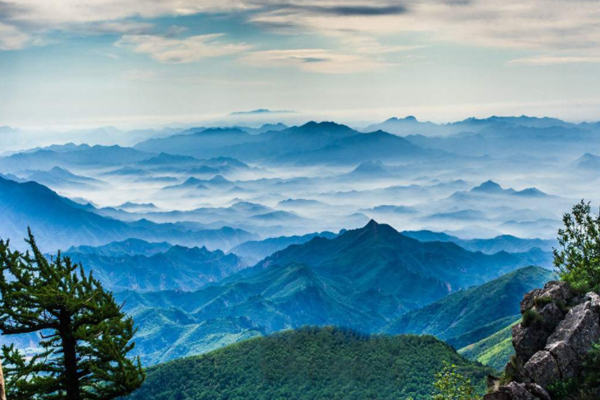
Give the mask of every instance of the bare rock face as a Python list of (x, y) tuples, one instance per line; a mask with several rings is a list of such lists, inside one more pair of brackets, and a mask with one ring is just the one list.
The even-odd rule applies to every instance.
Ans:
[(553, 281), (546, 284), (543, 289), (537, 289), (525, 295), (521, 305), (521, 311), (525, 316), (526, 324), (522, 323), (513, 327), (513, 344), (517, 358), (510, 364), (511, 374), (515, 381), (498, 388), (489, 388), (493, 391), (485, 396), (484, 400), (552, 400), (545, 388), (559, 380), (581, 376), (583, 360), (593, 345), (600, 340), (600, 296), (592, 292), (578, 298), (566, 283)]
[(552, 383), (560, 377), (560, 373), (557, 362), (549, 351), (542, 350), (535, 353), (527, 362), (524, 367), (524, 374), (528, 383), (536, 383), (544, 387), (546, 387)]
[(543, 289), (536, 289), (526, 294), (521, 302), (521, 311), (522, 315), (526, 311), (533, 308), (535, 305), (536, 299), (546, 298), (551, 299), (555, 302), (562, 302), (567, 303), (574, 297), (574, 293), (566, 282), (558, 281), (550, 281), (545, 285)]
[(529, 384), (512, 382), (507, 385), (502, 387), (495, 392), (487, 394), (482, 398), (485, 400), (551, 400), (549, 394), (540, 386), (536, 384)]
[(544, 349), (548, 339), (552, 334), (554, 330), (564, 317), (564, 313), (560, 309), (555, 303), (550, 303), (543, 306), (539, 312), (537, 307), (531, 308), (541, 316), (541, 321), (535, 322), (529, 326), (525, 326), (522, 324), (515, 325), (512, 330), (513, 336), (513, 346), (518, 354), (523, 360), (527, 360), (538, 351)]

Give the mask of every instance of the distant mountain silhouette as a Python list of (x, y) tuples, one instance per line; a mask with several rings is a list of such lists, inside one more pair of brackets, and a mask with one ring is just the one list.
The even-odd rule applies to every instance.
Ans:
[(136, 145), (136, 149), (152, 152), (165, 151), (172, 154), (178, 154), (204, 158), (219, 156), (227, 156), (249, 161), (270, 160), (278, 163), (291, 164), (350, 164), (379, 158), (383, 160), (412, 158), (433, 154), (430, 150), (422, 149), (401, 138), (381, 131), (364, 134), (342, 125), (331, 122), (316, 122), (312, 121), (300, 126), (274, 131), (268, 131), (257, 134), (252, 134), (236, 128), (219, 129), (207, 129), (200, 132), (184, 132), (167, 138), (151, 139)]
[(0, 213), (2, 220), (0, 227), (0, 238), (11, 239), (16, 248), (25, 247), (22, 239), (26, 237), (26, 230), (28, 226), (32, 229), (41, 248), (48, 251), (65, 248), (74, 245), (100, 245), (115, 241), (136, 238), (153, 241), (168, 241), (175, 244), (194, 245), (205, 245), (211, 249), (220, 248), (226, 250), (240, 243), (257, 238), (251, 234), (242, 230), (227, 228), (199, 231), (179, 230), (172, 227), (164, 227), (159, 224), (148, 223), (144, 228), (135, 223), (128, 223), (98, 215), (91, 205), (83, 206), (61, 196), (42, 185), (32, 182), (20, 183), (0, 178)]

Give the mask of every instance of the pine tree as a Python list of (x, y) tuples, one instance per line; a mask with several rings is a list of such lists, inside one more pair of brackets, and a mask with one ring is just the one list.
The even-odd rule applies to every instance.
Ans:
[(111, 293), (104, 290), (99, 281), (84, 272), (83, 267), (60, 255), (47, 260), (37, 247), (30, 230), (28, 242), (32, 250), (25, 253), (10, 250), (8, 241), (0, 241), (0, 330), (4, 335), (39, 333), (41, 352), (27, 358), (13, 346), (2, 348), (7, 395), (12, 400), (107, 400), (128, 394), (139, 387), (145, 378), (139, 359), (131, 360), (126, 355), (135, 347), (131, 340), (135, 332), (133, 320), (124, 314)]

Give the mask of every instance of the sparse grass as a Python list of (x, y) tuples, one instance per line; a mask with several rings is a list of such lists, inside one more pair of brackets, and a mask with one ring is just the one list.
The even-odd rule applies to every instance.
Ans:
[(542, 308), (546, 305), (551, 303), (554, 301), (551, 297), (547, 296), (542, 296), (534, 299), (534, 305), (538, 307)]
[(543, 320), (542, 316), (536, 311), (532, 309), (529, 309), (523, 313), (522, 326), (524, 327), (528, 327), (537, 322), (542, 322)]

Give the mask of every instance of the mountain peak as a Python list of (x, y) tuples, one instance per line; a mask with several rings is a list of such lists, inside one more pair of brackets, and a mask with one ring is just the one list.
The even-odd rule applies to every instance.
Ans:
[(504, 190), (499, 184), (491, 180), (489, 180), (472, 189), (471, 188), (471, 192), (476, 192), (491, 193), (500, 192)]
[(310, 121), (305, 124), (298, 127), (295, 129), (304, 132), (321, 132), (325, 131), (332, 132), (338, 132), (345, 133), (354, 131), (346, 125), (336, 123), (332, 121), (321, 121), (323, 122)]
[(371, 219), (363, 229), (366, 230), (372, 229), (376, 229), (381, 225), (373, 219)]

